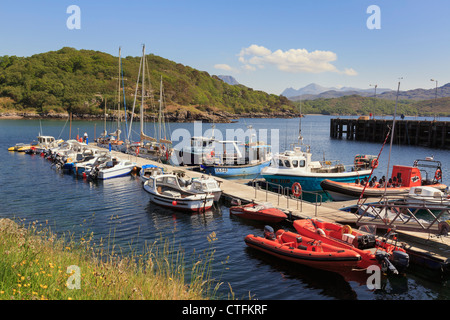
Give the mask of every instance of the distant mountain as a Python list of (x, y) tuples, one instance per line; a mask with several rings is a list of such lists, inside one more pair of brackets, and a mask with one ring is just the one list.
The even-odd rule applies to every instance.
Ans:
[(330, 90), (337, 90), (337, 88), (330, 88), (324, 87), (314, 83), (312, 83), (302, 88), (300, 88), (296, 90), (292, 88), (293, 87), (284, 90), (281, 94), (282, 95), (288, 98), (296, 96), (298, 96), (306, 94), (315, 95)]
[[(288, 98), (292, 101), (307, 100), (337, 98), (345, 96), (356, 95), (364, 97), (373, 97), (374, 93), (374, 88), (365, 89), (361, 89), (349, 87), (335, 88), (328, 88), (313, 84), (307, 86), (296, 90), (289, 88), (283, 91), (282, 95)], [(436, 95), (436, 88), (425, 89), (419, 88), (400, 92), (399, 93), (399, 100), (411, 100), (418, 101), (435, 99)], [(392, 100), (396, 100), (396, 91), (389, 89), (381, 88), (377, 88), (377, 92), (376, 97), (381, 99)], [(450, 97), (450, 83), (449, 83), (437, 88), (437, 98)]]
[[(364, 89), (349, 87), (343, 87), (339, 88), (333, 87), (324, 87), (317, 84), (312, 83), (297, 90), (290, 88), (284, 90), (281, 94), (282, 95), (294, 101), (303, 100), (309, 100), (319, 98), (332, 98), (355, 94), (359, 94), (363, 96), (370, 96), (374, 94), (374, 88), (370, 88)], [(385, 88), (377, 88), (377, 95), (392, 90)]]
[[(430, 100), (436, 98), (436, 88), (426, 89), (420, 88), (406, 91), (399, 91), (399, 100), (415, 100), (417, 101), (422, 100)], [(437, 98), (450, 97), (450, 83), (449, 83), (437, 88)], [(385, 92), (379, 95), (377, 93), (377, 97), (390, 100), (396, 100), (396, 91), (392, 91), (390, 92)]]
[(227, 75), (218, 75), (217, 77), (224, 82), (231, 85), (238, 85), (239, 83), (234, 77)]

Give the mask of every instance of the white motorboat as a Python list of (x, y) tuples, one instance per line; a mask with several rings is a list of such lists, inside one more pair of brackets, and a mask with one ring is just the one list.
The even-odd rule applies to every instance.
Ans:
[(136, 169), (137, 164), (136, 163), (126, 159), (122, 159), (115, 157), (110, 157), (112, 158), (100, 164), (94, 166), (93, 164), (88, 176), (92, 179), (97, 179), (104, 180), (118, 177), (125, 176), (129, 174)]
[(174, 174), (163, 174), (151, 176), (149, 178), (143, 185), (144, 190), (150, 194), (150, 200), (156, 204), (178, 210), (194, 212), (209, 210), (213, 206), (214, 200), (214, 195), (208, 192), (194, 192), (180, 186), (178, 177)]
[(441, 206), (450, 208), (450, 196), (446, 193), (434, 187), (428, 186), (418, 186), (416, 187), (411, 187), (411, 188), (407, 196), (405, 196), (405, 203), (410, 206), (437, 207), (441, 207)]

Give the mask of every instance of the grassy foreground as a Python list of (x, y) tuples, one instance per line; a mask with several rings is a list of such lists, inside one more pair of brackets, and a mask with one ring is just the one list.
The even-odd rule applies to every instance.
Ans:
[[(89, 239), (81, 239), (81, 243), (59, 240), (47, 230), (40, 231), (32, 224), (25, 228), (10, 219), (0, 219), (0, 294), (0, 300), (135, 300), (139, 299), (152, 300), (167, 300), (212, 299), (219, 285), (213, 287), (210, 278), (212, 254), (198, 260), (186, 271), (183, 253), (167, 254), (172, 248), (166, 244), (162, 249), (153, 246), (145, 250), (145, 254), (125, 258), (112, 254), (105, 256), (91, 246)], [(187, 285), (185, 276), (188, 271), (190, 280)]]

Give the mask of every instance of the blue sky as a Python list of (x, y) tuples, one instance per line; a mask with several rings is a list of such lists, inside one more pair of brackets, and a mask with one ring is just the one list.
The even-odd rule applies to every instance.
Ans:
[[(299, 88), (313, 82), (325, 86), (349, 86), (369, 89), (372, 83), (379, 87), (395, 89), (401, 76), (401, 90), (420, 88), (435, 88), (431, 78), (438, 80), (440, 86), (450, 81), (450, 2), (446, 0), (417, 1), (411, 0), (329, 0), (276, 0), (209, 0), (111, 1), (63, 0), (44, 1), (38, 0), (10, 1), (0, 0), (0, 55), (28, 56), (68, 46), (80, 49), (89, 49), (103, 51), (117, 56), (120, 45), (124, 56), (139, 56), (144, 42), (148, 52), (209, 73), (231, 75), (246, 86), (278, 95), (287, 87)], [(71, 4), (80, 7), (81, 29), (68, 30), (66, 22), (70, 15), (66, 11)], [(380, 29), (368, 29), (366, 23), (371, 14), (366, 11), (371, 4), (380, 7)]]

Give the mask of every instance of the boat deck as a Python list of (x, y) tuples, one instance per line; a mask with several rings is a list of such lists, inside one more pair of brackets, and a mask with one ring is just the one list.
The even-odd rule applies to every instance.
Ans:
[[(356, 201), (334, 202), (326, 202), (319, 204), (311, 203), (300, 199), (296, 199), (248, 185), (250, 180), (228, 180), (218, 177), (214, 177), (220, 184), (222, 191), (222, 196), (226, 202), (234, 198), (241, 200), (243, 204), (254, 201), (259, 202), (270, 202), (275, 207), (287, 213), (290, 219), (309, 218), (315, 217), (332, 222), (337, 222), (343, 224), (356, 225), (359, 216), (353, 213), (340, 210), (341, 209), (356, 204)], [(436, 230), (430, 230), (430, 232), (418, 232), (411, 226), (410, 230), (396, 229), (399, 240), (404, 242), (410, 256), (433, 269), (445, 270), (450, 263), (450, 236), (439, 236), (435, 235)], [(163, 167), (169, 172), (176, 170), (181, 170), (189, 177), (199, 177), (205, 174), (203, 173), (191, 170), (193, 168), (177, 167), (168, 165), (135, 156), (112, 151), (113, 154), (123, 158), (127, 158), (136, 163), (139, 168), (146, 164), (151, 164)], [(379, 228), (383, 228), (384, 223), (376, 223), (372, 218), (361, 219), (360, 224), (377, 224)], [(369, 199), (375, 202), (378, 199)]]

